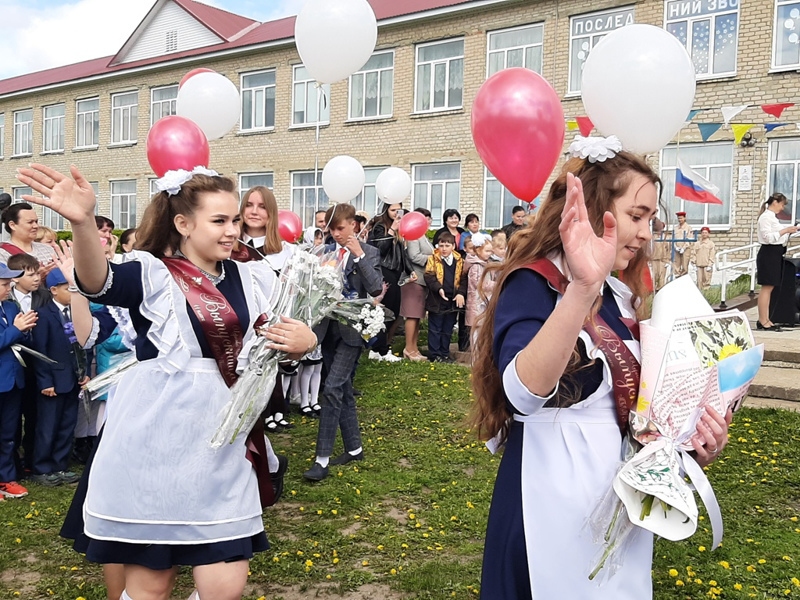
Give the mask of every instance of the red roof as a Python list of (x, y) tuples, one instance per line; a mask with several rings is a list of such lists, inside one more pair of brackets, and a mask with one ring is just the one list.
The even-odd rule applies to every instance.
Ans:
[[(108, 56), (0, 80), (0, 96), (30, 89), (133, 69), (138, 67), (221, 51), (289, 39), (294, 36), (295, 16), (262, 23), (234, 41), (135, 61), (111, 65), (115, 56)], [(247, 18), (191, 0), (173, 0), (212, 30), (227, 39), (257, 22)], [(476, 0), (373, 0), (369, 0), (378, 21), (441, 8), (470, 3)]]

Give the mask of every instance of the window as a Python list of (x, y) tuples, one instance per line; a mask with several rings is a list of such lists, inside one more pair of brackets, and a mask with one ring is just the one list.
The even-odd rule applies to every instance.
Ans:
[(489, 230), (499, 228), (511, 222), (512, 218), (512, 211), (515, 206), (519, 206), (524, 203), (517, 198), (504, 186), (485, 168), (484, 193), (484, 216), (482, 224), (485, 229)]
[(682, 161), (718, 187), (720, 191), (719, 198), (723, 201), (723, 205), (695, 203), (675, 197), (675, 176), (678, 153), (677, 146), (669, 146), (662, 151), (661, 162), (661, 177), (663, 184), (663, 199), (671, 214), (680, 211), (687, 212), (687, 221), (696, 229), (702, 226), (719, 229), (728, 228), (731, 224), (732, 179), (733, 171), (733, 142), (710, 144), (685, 144), (680, 146), (680, 157)]
[(99, 216), (100, 212), (100, 201), (101, 199), (99, 191), (99, 182), (90, 182), (90, 184), (93, 189), (95, 196), (95, 205), (94, 214)]
[(316, 82), (310, 75), (304, 65), (295, 65), (293, 69), (293, 102), (292, 125), (329, 124), (330, 84), (325, 84), (318, 88)]
[(64, 230), (64, 218), (56, 212), (47, 207), (42, 207), (42, 225), (50, 228), (56, 231)]
[(274, 177), (272, 173), (244, 173), (239, 175), (239, 184), (240, 200), (250, 188), (257, 186), (263, 186), (273, 190), (273, 183)]
[(776, 0), (775, 21), (773, 35), (773, 52), (772, 67), (777, 69), (784, 68), (800, 68), (800, 1)]
[(111, 219), (119, 229), (126, 229), (135, 227), (136, 221), (136, 190), (137, 184), (136, 180), (111, 181)]
[(460, 196), (460, 174), (461, 164), (457, 163), (446, 163), (414, 165), (412, 169), (413, 193), (413, 208), (423, 207), (428, 209), (431, 213), (432, 219), (432, 225), (438, 227), (442, 226), (442, 215), (445, 209), (451, 208), (458, 209)]
[(315, 184), (315, 171), (299, 171), (291, 173), (292, 211), (301, 216), (304, 228), (314, 224), (314, 215), (316, 211), (328, 209), (329, 200), (322, 187), (322, 170), (317, 173)]
[(138, 93), (137, 91), (111, 95), (112, 105), (112, 111), (111, 144), (124, 144), (135, 143), (137, 139), (138, 117)]
[(76, 101), (76, 148), (86, 148), (97, 147), (99, 143), (99, 98), (90, 98)]
[(0, 112), (0, 158), (3, 158), (4, 154), (5, 130), (5, 114)]
[(178, 85), (156, 88), (151, 89), (151, 126), (160, 119), (164, 117), (177, 114), (176, 106), (178, 91)]
[(534, 24), (515, 28), (489, 32), (488, 36), (487, 57), (487, 77), (492, 75), (501, 70), (514, 67), (524, 67), (541, 74), (543, 58), (543, 24)]
[(274, 128), (275, 120), (275, 96), (276, 92), (275, 69), (243, 75), (241, 79), (242, 112), (241, 119), (241, 130), (244, 131)]
[(379, 175), (384, 171), (386, 167), (369, 167), (364, 168), (365, 176), (365, 184), (362, 191), (351, 203), (357, 211), (365, 211), (371, 216), (377, 215), (378, 206), (382, 203), (378, 200), (376, 188), (376, 182)]
[(175, 52), (178, 50), (178, 30), (171, 30), (166, 32), (166, 53)]
[(579, 94), (580, 90), (583, 66), (592, 48), (607, 34), (616, 29), (634, 23), (634, 9), (629, 7), (570, 17), (569, 89), (568, 94)]
[(680, 41), (690, 54), (698, 78), (706, 78), (736, 74), (736, 57), (737, 49), (739, 0), (671, 0), (666, 3), (666, 29)]
[(792, 224), (800, 220), (800, 138), (783, 138), (770, 140), (769, 147), (769, 178), (768, 191), (770, 195), (774, 193), (783, 193), (788, 199), (787, 207), (778, 216), (779, 220)]
[(393, 109), (394, 51), (376, 52), (360, 70), (350, 76), (350, 96), (349, 119), (361, 119), (391, 117)]
[(416, 49), (416, 71), (415, 112), (429, 112), (463, 107), (463, 99), (464, 39), (418, 45)]
[(13, 155), (18, 156), (30, 155), (33, 151), (33, 109), (28, 109), (14, 112)]
[(24, 202), (23, 195), (33, 195), (33, 191), (32, 188), (25, 186), (21, 186), (12, 188), (13, 203)]
[(64, 150), (65, 110), (65, 104), (59, 104), (43, 107), (43, 152), (58, 152)]

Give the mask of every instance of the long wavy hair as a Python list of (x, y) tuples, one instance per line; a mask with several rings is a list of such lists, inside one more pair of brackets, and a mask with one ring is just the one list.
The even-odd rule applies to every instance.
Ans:
[(159, 258), (172, 255), (179, 249), (182, 237), (174, 225), (174, 217), (179, 214), (190, 217), (200, 205), (202, 192), (226, 192), (235, 193), (236, 185), (232, 179), (222, 176), (209, 176), (201, 174), (196, 174), (182, 185), (178, 194), (170, 196), (167, 192), (163, 191), (154, 195), (144, 214), (142, 221), (137, 230), (136, 249), (149, 252)]
[[(567, 172), (577, 175), (582, 181), (589, 219), (596, 234), (600, 237), (604, 231), (603, 216), (606, 211), (614, 212), (614, 202), (626, 192), (634, 174), (641, 174), (661, 191), (661, 180), (640, 157), (623, 151), (607, 161), (592, 163), (576, 157), (568, 160), (552, 186), (533, 223), (515, 233), (509, 241), (504, 262), (494, 265), (490, 263), (482, 276), (496, 278), (495, 290), (476, 326), (478, 331), (473, 350), (473, 368), (472, 381), (475, 398), (470, 417), (470, 425), (482, 440), (491, 439), (499, 433), (505, 439), (510, 415), (502, 385), (502, 378), (493, 352), (494, 322), (499, 297), (505, 282), (514, 271), (534, 261), (555, 254), (563, 255), (563, 246), (559, 231), (567, 190)], [(649, 245), (644, 245), (626, 267), (624, 279), (633, 294), (633, 304), (641, 318), (645, 309), (644, 298), (649, 292), (643, 280), (643, 273), (647, 267)], [(559, 387), (558, 406), (566, 406), (580, 399), (580, 387), (575, 384), (574, 376), (582, 367), (577, 345), (561, 379), (571, 380), (572, 385)], [(599, 297), (592, 309), (591, 317), (597, 313), (603, 300)]]
[[(260, 195), (264, 202), (267, 214), (265, 239), (263, 247), (255, 249), (265, 256), (278, 253), (282, 250), (282, 241), (279, 233), (278, 210), (277, 202), (273, 193), (270, 189), (264, 186), (253, 186), (243, 196), (240, 206), (241, 228), (243, 234), (249, 234), (245, 220), (245, 210), (250, 196), (257, 192)], [(241, 245), (237, 239), (234, 245), (234, 251), (240, 250)]]

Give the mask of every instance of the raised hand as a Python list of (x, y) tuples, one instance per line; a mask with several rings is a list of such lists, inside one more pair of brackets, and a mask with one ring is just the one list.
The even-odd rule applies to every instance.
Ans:
[(18, 313), (13, 321), (13, 325), (21, 332), (27, 332), (35, 326), (39, 315), (34, 311), (29, 311), (25, 313)]
[(45, 206), (58, 213), (73, 224), (79, 225), (94, 219), (95, 197), (93, 188), (74, 165), (70, 167), (71, 178), (51, 168), (41, 164), (32, 164), (28, 167), (17, 169), (17, 180), (43, 195), (42, 198), (24, 194), (23, 199), (29, 202)]
[(606, 212), (603, 217), (604, 231), (602, 236), (596, 235), (589, 220), (581, 180), (568, 172), (566, 201), (562, 214), (562, 221), (559, 228), (567, 264), (572, 276), (572, 283), (583, 287), (593, 294), (598, 293), (604, 280), (610, 273), (614, 265), (617, 251), (616, 220), (612, 213)]
[(54, 263), (62, 273), (70, 286), (75, 285), (73, 278), (73, 273), (74, 263), (72, 249), (73, 243), (70, 241), (61, 240), (60, 245), (54, 244), (53, 246), (56, 258), (54, 259)]

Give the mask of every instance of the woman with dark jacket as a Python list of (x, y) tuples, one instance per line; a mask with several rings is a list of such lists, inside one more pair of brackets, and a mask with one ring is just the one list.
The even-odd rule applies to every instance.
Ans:
[(394, 362), (401, 359), (392, 354), (391, 347), (394, 336), (401, 321), (400, 311), (401, 295), (398, 283), (405, 272), (408, 261), (406, 254), (404, 242), (398, 233), (399, 223), (403, 215), (402, 204), (385, 204), (381, 205), (381, 211), (375, 218), (367, 242), (379, 249), (382, 274), (387, 287), (382, 304), (394, 313), (394, 319), (386, 324), (386, 332), (379, 335), (373, 350), (380, 356), (379, 360)]
[(463, 255), (464, 253), (458, 250), (460, 246), (461, 237), (465, 232), (465, 230), (459, 226), (461, 217), (459, 212), (455, 209), (451, 208), (445, 210), (442, 217), (444, 224), (444, 226), (436, 231), (431, 244), (436, 247), (438, 243), (439, 236), (446, 231), (452, 234), (455, 239), (456, 252)]

